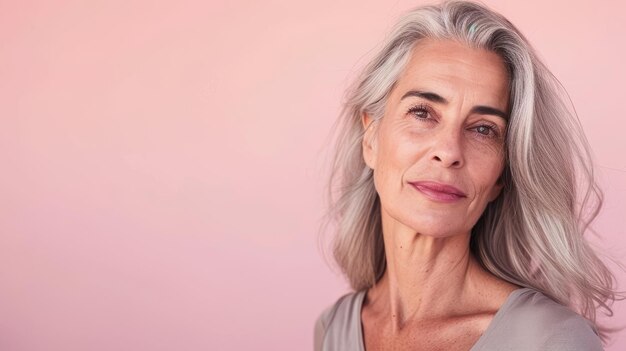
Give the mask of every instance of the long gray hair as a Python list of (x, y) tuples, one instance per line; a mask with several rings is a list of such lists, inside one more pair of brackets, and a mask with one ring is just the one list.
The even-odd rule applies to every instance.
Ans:
[(500, 196), (490, 203), (472, 231), (469, 248), (485, 269), (500, 278), (517, 285), (536, 289), (560, 303), (571, 308), (592, 322), (604, 341), (611, 329), (597, 325), (596, 310), (601, 307), (612, 316), (611, 304), (621, 296), (615, 291), (615, 278), (583, 237), (602, 205), (603, 196), (595, 181), (589, 147), (567, 94), (558, 81), (538, 58), (524, 36), (504, 17), (478, 4), (464, 1), (453, 1), (414, 9), (401, 18), (381, 50), (365, 68), (347, 92), (345, 105), (337, 123), (338, 134), (328, 187), (329, 204), (326, 225), (333, 223), (335, 228), (334, 257), (353, 289), (360, 290), (372, 287), (385, 272), (386, 262), (381, 223), (380, 201), (374, 186), (372, 170), (365, 164), (362, 154), (363, 128), (361, 118), (365, 112), (377, 119), (382, 118), (387, 98), (410, 58), (411, 49), (423, 38), (457, 40), (471, 47), (493, 51), (503, 59), (510, 77), (510, 120), (506, 137), (507, 161), (502, 177), (505, 185)]

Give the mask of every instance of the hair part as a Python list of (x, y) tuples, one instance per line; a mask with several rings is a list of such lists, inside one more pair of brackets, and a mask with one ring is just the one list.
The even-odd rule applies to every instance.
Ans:
[(590, 246), (583, 236), (601, 208), (603, 196), (594, 178), (590, 148), (565, 90), (539, 59), (526, 39), (506, 18), (476, 3), (461, 1), (452, 1), (413, 9), (400, 19), (382, 49), (364, 69), (348, 91), (338, 123), (338, 134), (327, 187), (329, 206), (325, 226), (332, 222), (335, 226), (333, 253), (336, 261), (354, 290), (371, 288), (382, 276), (387, 267), (382, 232), (380, 200), (374, 186), (373, 171), (364, 162), (362, 152), (363, 129), (362, 116), (368, 113), (375, 121), (383, 117), (386, 101), (409, 61), (412, 49), (423, 39), (454, 40), (469, 46), (495, 52), (501, 57), (509, 73), (510, 118), (506, 138), (506, 164), (502, 177), (504, 188), (499, 197), (488, 205), (472, 231), (469, 248), (484, 268), (496, 276), (514, 284), (536, 289), (591, 321), (605, 342), (612, 329), (597, 325), (596, 310), (602, 307), (610, 317), (612, 301), (625, 298), (615, 291), (615, 277)]

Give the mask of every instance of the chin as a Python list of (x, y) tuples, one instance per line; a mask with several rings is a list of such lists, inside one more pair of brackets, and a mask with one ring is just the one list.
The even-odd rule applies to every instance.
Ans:
[(413, 231), (420, 234), (440, 238), (447, 237), (467, 232), (465, 228), (458, 226), (451, 222), (451, 219), (449, 215), (445, 216), (426, 216), (422, 215), (420, 216), (413, 216), (400, 220), (403, 226), (409, 228)]

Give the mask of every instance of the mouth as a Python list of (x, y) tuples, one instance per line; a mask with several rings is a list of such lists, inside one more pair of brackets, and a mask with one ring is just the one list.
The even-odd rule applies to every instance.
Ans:
[(455, 202), (467, 197), (465, 193), (451, 185), (436, 182), (428, 181), (418, 181), (416, 182), (410, 182), (410, 184), (424, 195), (430, 199), (434, 201), (441, 202)]

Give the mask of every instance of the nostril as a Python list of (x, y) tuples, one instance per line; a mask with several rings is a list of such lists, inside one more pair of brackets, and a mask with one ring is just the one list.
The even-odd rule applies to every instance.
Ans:
[(440, 162), (448, 166), (449, 167), (459, 167), (461, 164), (461, 160), (457, 159), (453, 161), (444, 161), (440, 156), (434, 155), (432, 159), (435, 161)]

